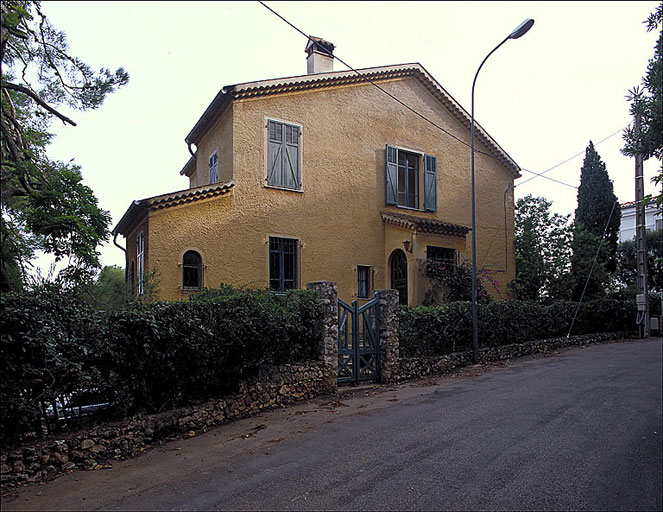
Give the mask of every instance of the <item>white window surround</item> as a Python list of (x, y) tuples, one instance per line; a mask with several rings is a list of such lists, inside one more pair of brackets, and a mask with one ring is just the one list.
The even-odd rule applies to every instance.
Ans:
[(137, 236), (136, 241), (136, 248), (137, 274), (137, 295), (139, 296), (144, 293), (144, 231), (140, 231)]

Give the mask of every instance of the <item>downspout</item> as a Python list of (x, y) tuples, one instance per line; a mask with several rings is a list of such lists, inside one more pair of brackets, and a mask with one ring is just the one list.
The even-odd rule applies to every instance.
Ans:
[(125, 283), (127, 279), (127, 250), (123, 247), (117, 243), (117, 237), (119, 233), (118, 232), (114, 232), (113, 244), (120, 249), (125, 253)]

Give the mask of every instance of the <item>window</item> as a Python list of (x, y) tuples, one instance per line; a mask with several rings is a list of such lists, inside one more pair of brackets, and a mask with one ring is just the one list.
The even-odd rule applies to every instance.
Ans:
[(216, 151), (209, 157), (209, 182), (210, 184), (214, 183), (218, 181), (218, 151)]
[(142, 230), (138, 235), (136, 241), (136, 249), (137, 255), (136, 259), (137, 263), (137, 295), (142, 295), (144, 291), (144, 233)]
[(432, 246), (427, 246), (427, 260), (436, 262), (442, 265), (446, 270), (453, 271), (456, 265), (456, 252), (454, 249)]
[(372, 290), (371, 283), (371, 266), (357, 265), (357, 298), (369, 298), (370, 294)]
[(394, 205), (416, 209), (420, 209), (421, 185), (421, 173), (420, 169), (423, 161), (423, 209), (427, 211), (437, 211), (437, 190), (436, 157), (408, 151), (387, 144), (386, 153), (386, 203)]
[(202, 288), (202, 258), (198, 252), (191, 250), (184, 253), (182, 263), (182, 285), (184, 289), (194, 289), (198, 290)]
[(663, 229), (663, 219), (656, 219), (655, 222), (655, 228), (656, 230), (660, 230)]
[(268, 186), (297, 190), (301, 190), (300, 141), (301, 132), (300, 127), (286, 123), (268, 120), (267, 125), (267, 182)]
[(291, 239), (270, 237), (269, 242), (269, 270), (270, 288), (275, 291), (282, 293), (289, 289), (297, 289), (297, 239)]

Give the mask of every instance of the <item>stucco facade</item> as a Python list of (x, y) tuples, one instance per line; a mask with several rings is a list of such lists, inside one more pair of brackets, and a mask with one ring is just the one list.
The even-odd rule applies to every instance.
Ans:
[[(429, 246), (454, 249), (460, 259), (471, 257), (470, 148), (452, 137), (470, 143), (469, 121), (465, 111), (417, 64), (374, 69), (372, 78), (379, 86), (437, 124), (444, 132), (389, 98), (374, 85), (347, 71), (233, 86), (222, 90), (186, 139), (197, 151), (181, 172), (190, 179), (188, 190), (135, 202), (114, 230), (126, 237), (128, 274), (136, 255), (136, 238), (141, 229), (145, 234), (144, 271), (156, 273), (159, 299), (182, 300), (192, 291), (183, 289), (183, 253), (195, 250), (202, 258), (202, 286), (213, 288), (223, 284), (264, 288), (270, 286), (270, 237), (296, 240), (297, 288), (304, 288), (307, 282), (323, 280), (337, 281), (339, 297), (347, 301), (357, 298), (357, 266), (370, 267), (372, 289), (392, 288), (390, 259), (396, 249), (404, 252), (407, 262), (407, 292), (409, 304), (420, 304), (429, 285), (419, 268)], [(515, 276), (513, 182), (520, 169), (483, 130), (479, 131), (476, 160), (477, 262), (501, 283), (502, 297), (508, 297), (507, 283)], [(409, 154), (436, 156), (436, 211), (424, 211), (421, 199), (418, 209), (386, 204), (386, 145), (397, 147)], [(268, 185), (268, 120), (284, 123), (299, 129), (299, 166), (301, 187), (290, 191)], [(218, 183), (209, 183), (209, 156), (218, 151)], [(422, 164), (416, 192), (422, 200), (424, 177)], [(405, 215), (403, 222), (389, 214)], [(431, 221), (424, 227), (417, 220)]]

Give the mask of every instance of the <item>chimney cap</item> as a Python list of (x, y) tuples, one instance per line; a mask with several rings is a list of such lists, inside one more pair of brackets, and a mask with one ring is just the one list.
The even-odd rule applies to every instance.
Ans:
[(305, 51), (309, 56), (315, 51), (328, 55), (333, 57), (333, 51), (335, 47), (332, 43), (325, 40), (321, 38), (313, 36), (309, 36), (309, 39), (306, 46)]

